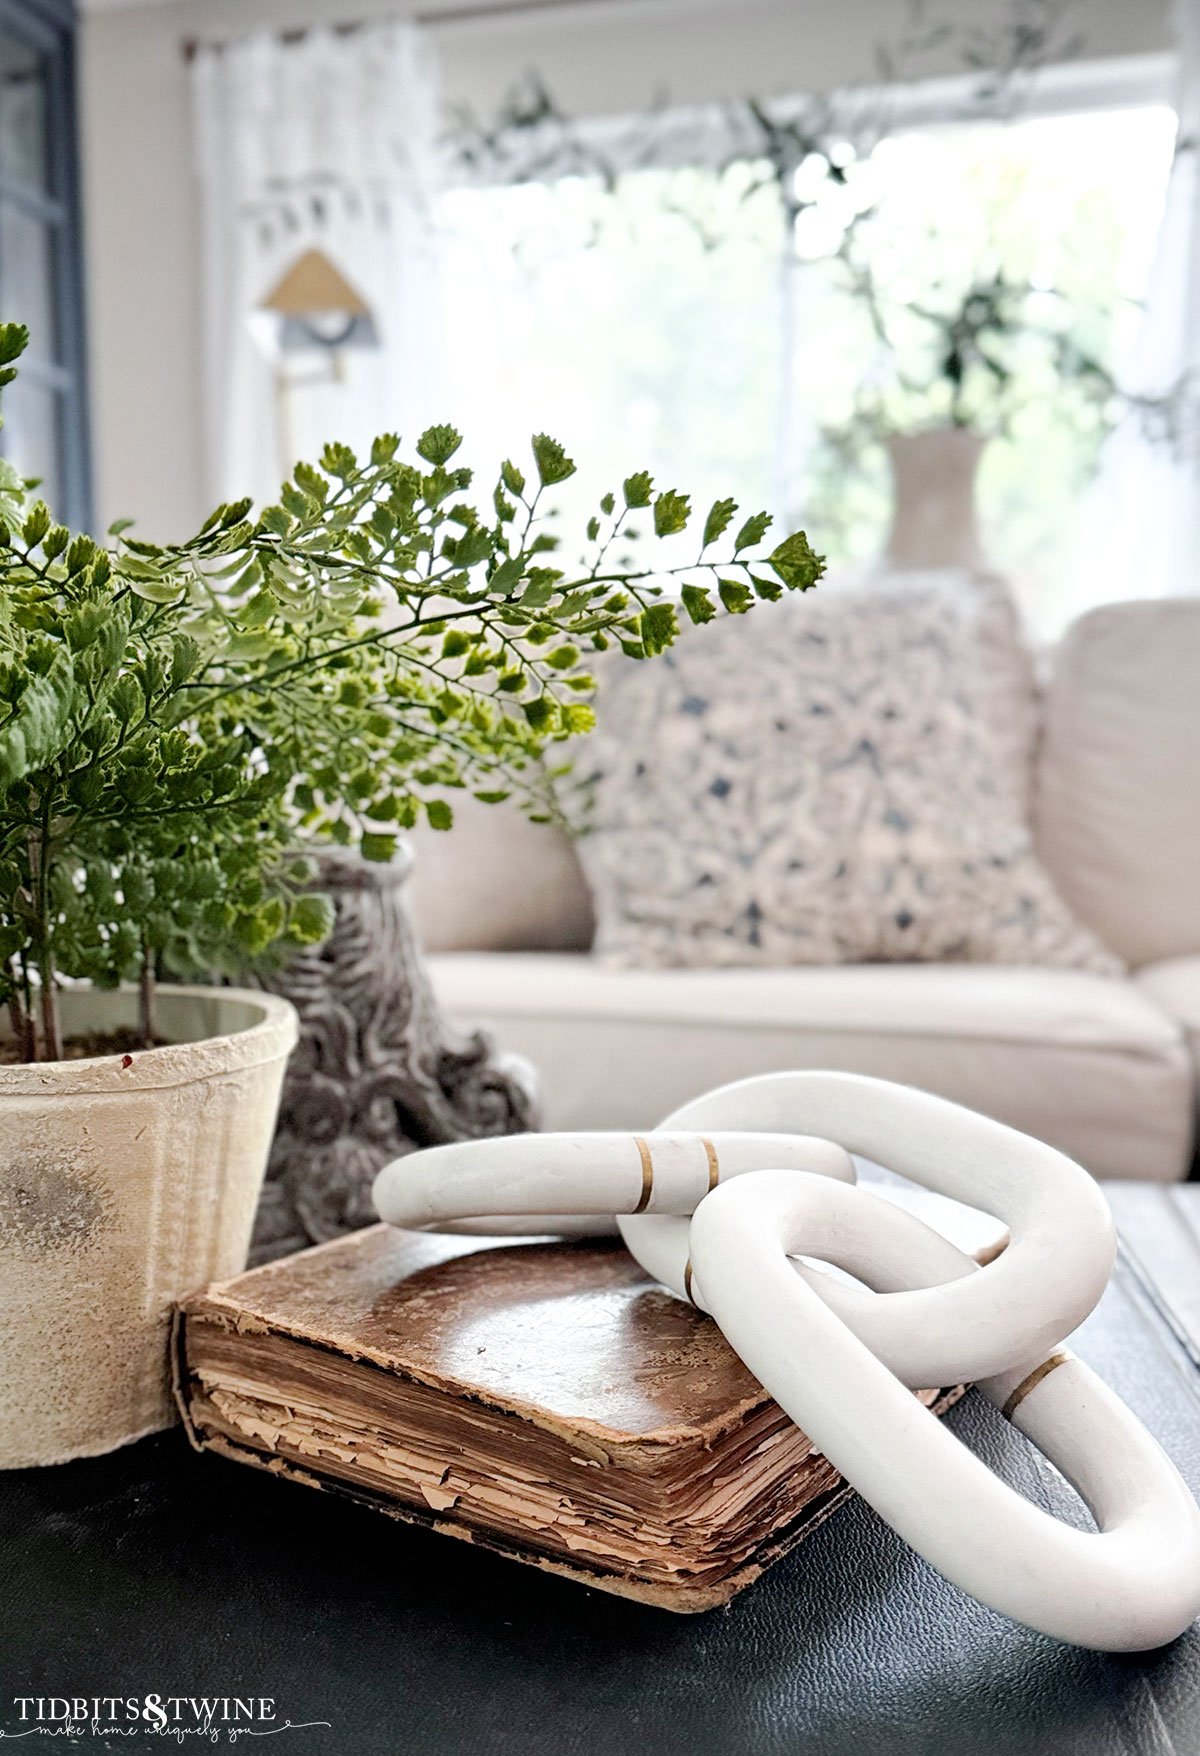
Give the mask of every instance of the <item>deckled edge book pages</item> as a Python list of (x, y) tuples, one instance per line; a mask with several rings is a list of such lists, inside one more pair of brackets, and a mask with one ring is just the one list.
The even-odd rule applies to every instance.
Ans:
[[(379, 1226), (258, 1268), (183, 1302), (176, 1316), (173, 1348), (175, 1396), (192, 1445), (338, 1495), (578, 1582), (675, 1611), (701, 1611), (726, 1603), (832, 1513), (851, 1492), (736, 1358), (710, 1320), (656, 1284), (616, 1244), (531, 1244), (429, 1236)], [(939, 1415), (962, 1393), (953, 1387), (920, 1393)]]

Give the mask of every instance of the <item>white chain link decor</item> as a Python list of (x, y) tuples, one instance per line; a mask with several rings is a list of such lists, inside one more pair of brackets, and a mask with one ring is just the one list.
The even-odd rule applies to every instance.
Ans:
[[(646, 1271), (714, 1317), (732, 1348), (829, 1461), (912, 1547), (955, 1584), (994, 1609), (1060, 1640), (1105, 1650), (1146, 1650), (1176, 1638), (1200, 1612), (1200, 1509), (1172, 1463), (1124, 1404), (1061, 1344), (1096, 1305), (1115, 1262), (1114, 1226), (1096, 1182), (1063, 1154), (1008, 1127), (923, 1092), (858, 1075), (797, 1071), (725, 1085), (681, 1107), (645, 1136), (602, 1133), (522, 1136), (444, 1145), (394, 1161), (375, 1180), (375, 1204), (386, 1222), (419, 1229), (577, 1233), (598, 1230), (614, 1215), (627, 1247)], [(997, 1477), (909, 1393), (971, 1380), (1077, 1489), (1098, 1528), (1080, 1531), (1032, 1505)], [(1011, 1234), (1005, 1250), (984, 1268), (914, 1214), (855, 1185), (852, 1152), (870, 1157), (919, 1184), (1003, 1219)]]

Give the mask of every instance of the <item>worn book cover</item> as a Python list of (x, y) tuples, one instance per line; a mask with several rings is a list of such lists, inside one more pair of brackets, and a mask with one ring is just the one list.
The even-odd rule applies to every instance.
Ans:
[[(711, 1320), (652, 1281), (617, 1243), (518, 1243), (409, 1233), (381, 1225), (258, 1268), (182, 1303), (176, 1325), (175, 1374), (178, 1401), (193, 1444), (317, 1488), (347, 1494), (396, 1518), (419, 1523), (607, 1590), (685, 1612), (724, 1604), (833, 1511), (849, 1490), (734, 1355)], [(923, 1393), (941, 1411), (960, 1393), (952, 1388)]]

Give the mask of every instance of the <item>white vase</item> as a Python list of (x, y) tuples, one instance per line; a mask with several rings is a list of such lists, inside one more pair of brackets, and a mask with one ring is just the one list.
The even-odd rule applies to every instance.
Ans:
[[(170, 1424), (174, 1418), (168, 1370), (170, 1318), (176, 1299), (243, 1268), (274, 1125), (285, 1064), (298, 1032), (294, 1008), (267, 994), (218, 988), (164, 987), (157, 995), (155, 1021), (166, 1047), (64, 1062), (0, 1066), (0, 1467), (22, 1467), (99, 1454)], [(137, 993), (79, 988), (61, 994), (66, 1036), (110, 1032), (136, 1023)]]
[(951, 426), (888, 436), (885, 441), (893, 482), (893, 514), (884, 558), (887, 565), (898, 570), (951, 569), (980, 570), (984, 564), (979, 534), (975, 490), (978, 465), (987, 440), (969, 428)]

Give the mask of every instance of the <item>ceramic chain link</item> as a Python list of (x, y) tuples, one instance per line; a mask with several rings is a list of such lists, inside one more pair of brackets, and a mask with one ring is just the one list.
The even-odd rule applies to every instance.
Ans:
[[(422, 1229), (537, 1232), (594, 1231), (613, 1215), (627, 1247), (649, 1273), (711, 1315), (747, 1366), (834, 1466), (913, 1548), (960, 1588), (1009, 1617), (1064, 1641), (1106, 1650), (1142, 1650), (1173, 1640), (1200, 1612), (1200, 1509), (1171, 1462), (1124, 1404), (1061, 1344), (1095, 1306), (1112, 1272), (1116, 1240), (1106, 1204), (1094, 1179), (1057, 1150), (985, 1117), (915, 1089), (853, 1075), (800, 1071), (753, 1078), (717, 1089), (678, 1109), (648, 1134), (531, 1135), (452, 1144), (413, 1154), (384, 1168), (374, 1185), (377, 1210), (389, 1223)], [(1080, 1531), (1034, 1506), (1001, 1481), (909, 1393), (971, 1380), (1076, 1487), (1098, 1528)], [(984, 1268), (914, 1214), (856, 1185), (852, 1153), (872, 1158), (925, 1187), (994, 1215), (1009, 1227), (1008, 1247)]]

